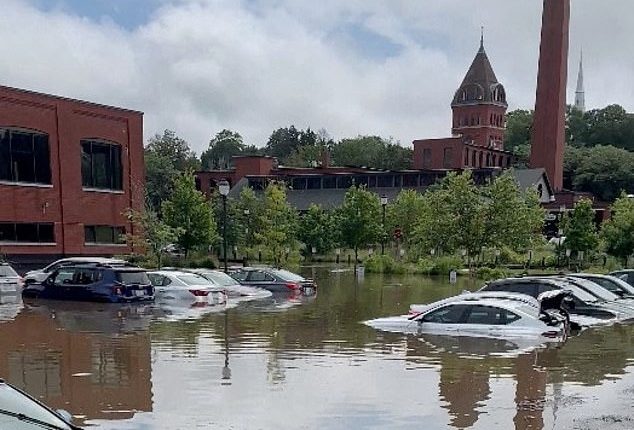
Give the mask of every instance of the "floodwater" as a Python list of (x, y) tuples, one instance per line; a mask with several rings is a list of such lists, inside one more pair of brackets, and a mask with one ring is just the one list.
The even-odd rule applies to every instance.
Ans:
[(325, 268), (304, 268), (303, 273), (316, 278), (320, 288), (316, 298), (297, 300), (286, 296), (246, 303), (196, 319), (163, 318), (153, 307), (51, 302), (0, 305), (0, 376), (53, 406), (71, 411), (78, 423), (93, 429), (141, 430), (156, 429), (466, 429), (634, 429), (634, 326), (618, 326), (587, 330), (558, 347), (552, 346), (519, 352), (508, 342), (381, 333), (359, 322), (372, 318), (406, 313), (410, 303), (425, 303), (477, 286), (462, 280), (455, 287), (441, 281), (415, 277), (365, 275), (363, 280), (355, 281), (352, 272), (335, 272)]

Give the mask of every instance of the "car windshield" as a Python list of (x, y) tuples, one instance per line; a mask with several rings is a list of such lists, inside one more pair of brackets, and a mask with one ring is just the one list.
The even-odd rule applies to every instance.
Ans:
[(584, 279), (578, 279), (574, 281), (582, 288), (582, 289), (595, 296), (605, 301), (614, 301), (619, 299), (618, 296), (592, 281)]
[(148, 277), (146, 272), (142, 271), (118, 271), (116, 277), (116, 279), (120, 282), (124, 284), (130, 285), (135, 284), (141, 284), (146, 285), (151, 284), (150, 280)]
[(194, 274), (180, 274), (176, 276), (176, 277), (181, 281), (188, 285), (212, 285), (211, 281), (201, 276)]
[[(10, 413), (18, 413), (34, 420), (37, 420), (63, 430), (71, 430), (71, 427), (51, 412), (23, 394), (4, 383), (0, 383), (0, 409)], [(10, 416), (6, 414), (0, 414), (0, 428), (5, 429), (28, 430), (47, 428), (46, 427)]]
[(572, 292), (574, 296), (583, 301), (587, 303), (593, 303), (605, 301), (589, 293), (575, 285), (567, 284), (561, 287), (564, 288), (562, 289)]
[(12, 268), (11, 266), (5, 265), (0, 265), (0, 277), (17, 277), (18, 275)]
[(271, 273), (285, 280), (292, 281), (304, 281), (305, 279), (303, 277), (289, 271), (281, 269), (275, 269), (277, 270), (272, 270)]
[(201, 275), (203, 276), (217, 285), (222, 286), (231, 286), (238, 285), (237, 281), (228, 275), (222, 272), (216, 272), (208, 271), (210, 272), (205, 272)]

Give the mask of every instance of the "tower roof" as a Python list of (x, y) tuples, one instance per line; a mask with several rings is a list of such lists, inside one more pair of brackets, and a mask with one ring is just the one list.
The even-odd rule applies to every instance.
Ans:
[(483, 37), (481, 37), (479, 49), (470, 67), (453, 99), (452, 105), (483, 103), (498, 103), (506, 106), (506, 100), (504, 88), (498, 81), (485, 50), (484, 45)]

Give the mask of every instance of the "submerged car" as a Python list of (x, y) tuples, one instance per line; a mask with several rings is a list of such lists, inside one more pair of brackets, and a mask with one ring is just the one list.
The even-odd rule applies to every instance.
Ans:
[(528, 295), (535, 298), (539, 297), (542, 293), (550, 291), (565, 290), (571, 292), (571, 300), (564, 304), (564, 309), (569, 313), (571, 322), (580, 326), (586, 326), (604, 324), (608, 324), (629, 318), (627, 314), (611, 307), (600, 300), (595, 296), (564, 280), (553, 278), (526, 277), (522, 278), (506, 278), (487, 283), (480, 291), (514, 292)]
[(0, 294), (17, 295), (20, 291), (23, 285), (23, 280), (13, 268), (8, 263), (0, 262)]
[[(541, 307), (538, 301), (530, 298), (506, 297), (474, 293), (468, 293), (427, 305), (419, 312), (407, 315), (383, 318), (366, 321), (365, 324), (380, 330), (413, 333), (449, 334), (459, 336), (473, 336), (499, 338), (508, 338), (529, 336), (564, 340), (569, 330), (567, 314), (559, 309), (549, 309)], [(563, 291), (560, 295), (549, 295), (548, 300), (559, 301), (559, 305), (566, 295)]]
[(317, 286), (313, 280), (305, 278), (299, 275), (283, 269), (255, 267), (245, 267), (235, 269), (230, 276), (237, 280), (240, 284), (263, 288), (273, 292), (298, 292), (308, 296), (316, 293)]
[(144, 269), (125, 267), (112, 267), (108, 265), (79, 265), (77, 266), (66, 266), (56, 270), (43, 281), (26, 285), (22, 291), (22, 296), (26, 298), (35, 298), (65, 300), (90, 301), (117, 303), (150, 301), (154, 300), (154, 289)]
[(71, 415), (67, 412), (63, 410), (54, 411), (28, 394), (0, 379), (0, 429), (27, 430), (42, 429), (65, 430), (82, 430), (71, 423)]
[(634, 298), (634, 285), (629, 284), (628, 282), (621, 277), (617, 276), (594, 274), (587, 274), (584, 273), (580, 274), (573, 274), (569, 276), (590, 280), (611, 292), (622, 298)]
[(118, 266), (125, 267), (135, 267), (124, 260), (100, 257), (71, 257), (58, 260), (41, 269), (30, 271), (25, 274), (24, 281), (25, 285), (31, 283), (44, 281), (48, 276), (56, 270), (66, 266), (85, 265), (93, 264), (96, 265), (108, 265), (112, 267)]
[(194, 273), (180, 271), (165, 270), (159, 271), (148, 272), (148, 276), (156, 291), (156, 302), (184, 306), (200, 306), (226, 304), (227, 300), (227, 296), (224, 288), (217, 286), (207, 279)]
[(209, 269), (186, 269), (187, 272), (192, 272), (205, 278), (218, 287), (224, 289), (229, 298), (250, 298), (255, 299), (269, 297), (273, 294), (264, 288), (249, 286), (240, 284), (238, 281), (222, 271)]
[(629, 285), (634, 286), (634, 269), (623, 269), (625, 270), (614, 271), (616, 272), (612, 272), (608, 275), (615, 277), (616, 277), (628, 283)]

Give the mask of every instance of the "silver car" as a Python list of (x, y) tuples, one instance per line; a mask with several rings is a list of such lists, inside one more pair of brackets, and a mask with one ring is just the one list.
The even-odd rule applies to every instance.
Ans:
[(23, 284), (23, 280), (13, 268), (7, 263), (0, 263), (0, 295), (18, 295), (21, 291)]

